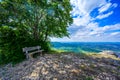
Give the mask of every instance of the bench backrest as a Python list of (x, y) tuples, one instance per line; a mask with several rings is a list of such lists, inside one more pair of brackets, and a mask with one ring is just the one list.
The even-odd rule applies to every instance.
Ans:
[(23, 48), (23, 52), (29, 53), (27, 52), (29, 51), (38, 50), (42, 47), (38, 46), (34, 46), (36, 47), (27, 47)]

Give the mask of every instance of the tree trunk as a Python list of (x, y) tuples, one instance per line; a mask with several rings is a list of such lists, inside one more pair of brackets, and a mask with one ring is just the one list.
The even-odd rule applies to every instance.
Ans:
[(45, 38), (44, 41), (46, 41), (48, 37), (48, 27), (45, 34)]
[(39, 35), (38, 30), (38, 26), (36, 24), (33, 29), (33, 34), (34, 40), (39, 40), (39, 36), (38, 33)]

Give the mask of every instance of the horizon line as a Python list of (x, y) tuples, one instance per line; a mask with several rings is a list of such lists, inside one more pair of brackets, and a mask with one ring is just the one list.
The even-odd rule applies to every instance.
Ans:
[[(84, 42), (82, 41), (50, 41), (53, 42)], [(102, 42), (100, 43), (105, 42), (107, 43), (107, 41), (99, 41), (101, 42), (97, 41), (91, 41), (92, 42), (100, 42), (98, 43)], [(108, 41), (108, 43), (111, 42), (117, 42), (119, 41)], [(85, 42), (87, 42), (86, 40)], [(89, 42), (90, 42), (90, 41), (89, 41)], [(120, 43), (120, 42), (119, 42), (119, 43)]]

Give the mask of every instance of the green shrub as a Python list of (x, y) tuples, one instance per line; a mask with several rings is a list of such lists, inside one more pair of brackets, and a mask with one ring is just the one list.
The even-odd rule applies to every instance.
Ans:
[(27, 47), (35, 46), (40, 45), (43, 50), (44, 48), (44, 51), (50, 51), (50, 42), (37, 41), (32, 38), (24, 29), (24, 27), (21, 31), (21, 29), (13, 29), (9, 27), (5, 26), (4, 26), (0, 28), (0, 36), (1, 34), (0, 41), (0, 50), (1, 48), (0, 57), (0, 64), (3, 64), (11, 62), (13, 63), (17, 63), (25, 59), (25, 56), (23, 52), (22, 53), (22, 48)]
[(0, 39), (2, 40), (0, 42), (1, 46), (0, 44), (1, 49), (0, 58), (1, 59), (0, 62), (1, 64), (11, 62), (15, 63), (20, 61), (26, 58), (25, 57), (25, 56), (23, 52), (22, 53), (22, 48), (28, 44), (26, 39), (25, 36), (22, 36), (24, 32), (24, 30), (19, 31), (15, 30), (13, 30), (13, 29), (6, 26), (2, 27), (0, 29), (0, 35), (1, 35)]
[(27, 34), (23, 27), (22, 31), (21, 29), (13, 29), (9, 27), (5, 26), (4, 26), (0, 28), (0, 36), (1, 34), (0, 39), (0, 50), (1, 48), (0, 57), (0, 64), (10, 63), (8, 62), (16, 63), (21, 61), (25, 59), (25, 56), (23, 52), (22, 53), (22, 48), (27, 47), (40, 45), (42, 48), (43, 49), (46, 51), (49, 51), (50, 49), (50, 47), (49, 42), (38, 41), (34, 40), (28, 33)]

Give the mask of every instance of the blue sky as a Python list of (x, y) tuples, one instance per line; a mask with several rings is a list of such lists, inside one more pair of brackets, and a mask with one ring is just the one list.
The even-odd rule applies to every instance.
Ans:
[(66, 42), (120, 42), (120, 0), (70, 0), (72, 7), (73, 5), (73, 11), (72, 9), (71, 14), (73, 18), (73, 23), (70, 27), (69, 25), (68, 31), (70, 34), (70, 38), (65, 37), (61, 38), (51, 38), (51, 41)]
[(73, 23), (70, 27), (69, 25), (68, 31), (70, 34), (70, 38), (65, 37), (61, 38), (51, 38), (51, 41), (66, 42), (120, 42), (120, 0), (70, 0), (72, 7), (73, 5), (73, 11), (72, 9), (71, 14), (73, 18)]

